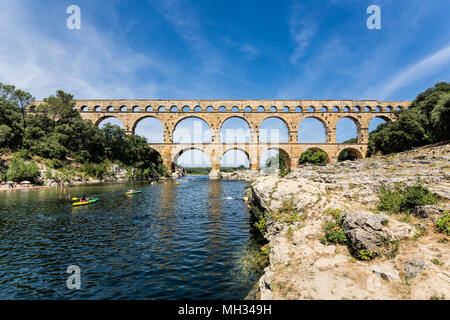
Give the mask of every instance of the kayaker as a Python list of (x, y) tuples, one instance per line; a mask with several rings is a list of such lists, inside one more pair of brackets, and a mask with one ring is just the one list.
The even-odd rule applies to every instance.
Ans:
[(84, 194), (83, 194), (80, 199), (80, 202), (86, 202), (90, 199)]

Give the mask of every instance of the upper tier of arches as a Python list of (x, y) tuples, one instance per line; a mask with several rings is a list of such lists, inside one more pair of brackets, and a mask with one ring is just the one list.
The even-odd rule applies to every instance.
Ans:
[[(127, 102), (121, 101), (89, 101), (77, 100), (75, 108), (81, 112), (129, 112), (152, 113), (164, 112), (175, 113), (227, 112), (232, 112), (236, 113), (247, 112), (284, 113), (288, 112), (297, 113), (332, 113), (336, 112), (357, 113), (388, 113), (405, 110), (409, 108), (411, 102), (403, 101), (388, 101), (384, 102), (374, 101), (353, 101), (349, 100), (335, 101), (323, 101), (305, 100), (291, 101), (287, 100), (271, 101), (194, 101), (151, 101), (139, 100)], [(31, 111), (40, 102), (36, 102), (30, 108)]]

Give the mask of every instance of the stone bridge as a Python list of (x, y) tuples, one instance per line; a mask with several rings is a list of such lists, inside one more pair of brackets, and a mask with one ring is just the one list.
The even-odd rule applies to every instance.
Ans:
[[(143, 119), (152, 117), (160, 120), (163, 126), (164, 134), (164, 142), (148, 144), (160, 153), (166, 166), (170, 170), (181, 154), (187, 150), (196, 149), (203, 151), (210, 159), (212, 166), (212, 175), (216, 174), (220, 168), (220, 162), (223, 154), (230, 150), (241, 150), (248, 156), (251, 169), (259, 169), (259, 159), (264, 152), (269, 149), (279, 150), (285, 157), (290, 168), (296, 168), (301, 154), (308, 149), (322, 150), (327, 154), (329, 162), (336, 162), (341, 151), (346, 150), (355, 157), (364, 158), (366, 154), (368, 145), (368, 129), (370, 121), (374, 118), (378, 117), (388, 121), (395, 120), (394, 112), (406, 109), (412, 104), (408, 101), (387, 101), (363, 100), (359, 101), (347, 100), (76, 100), (76, 108), (84, 119), (90, 120), (97, 125), (104, 119), (112, 117), (118, 118), (123, 124), (127, 134), (134, 134), (137, 124)], [(194, 117), (204, 120), (209, 126), (212, 137), (212, 143), (173, 143), (173, 134), (178, 123), (182, 120)], [(220, 143), (220, 131), (223, 124), (226, 120), (233, 117), (244, 119), (248, 123), (251, 134), (251, 141), (247, 143)], [(288, 143), (263, 143), (259, 141), (259, 129), (261, 124), (265, 119), (274, 117), (280, 119), (284, 122), (288, 130)], [(298, 143), (298, 128), (301, 121), (307, 118), (314, 118), (320, 121), (324, 126), (326, 135), (326, 143)], [(343, 117), (352, 119), (357, 128), (357, 143), (347, 144), (339, 144), (336, 140), (336, 124)], [(32, 112), (40, 102), (37, 102), (29, 108)]]

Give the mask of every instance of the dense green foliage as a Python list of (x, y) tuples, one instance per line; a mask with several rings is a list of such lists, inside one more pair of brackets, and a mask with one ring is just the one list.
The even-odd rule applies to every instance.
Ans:
[(448, 211), (446, 211), (435, 221), (435, 225), (437, 229), (441, 232), (447, 234), (449, 237), (450, 235), (450, 212)]
[(385, 187), (381, 187), (379, 194), (380, 203), (378, 206), (379, 210), (395, 213), (399, 212), (408, 211), (417, 206), (424, 205), (434, 204), (437, 202), (437, 198), (433, 195), (429, 189), (423, 186), (421, 182), (417, 181), (413, 186), (403, 186), (399, 185), (392, 189)]
[(382, 124), (369, 135), (369, 154), (374, 154), (379, 152), (386, 154), (396, 152), (400, 152), (428, 144), (450, 139), (450, 83), (445, 82), (441, 82), (421, 93), (417, 97), (413, 102), (410, 109), (396, 113), (397, 117), (397, 121)]
[(18, 181), (24, 181), (26, 180), (31, 182), (36, 183), (39, 177), (40, 173), (38, 166), (32, 162), (26, 161), (21, 157), (16, 155), (11, 161), (7, 170), (6, 171), (6, 176), (4, 176), (5, 180)]
[(326, 153), (320, 150), (316, 150), (308, 149), (302, 154), (299, 160), (299, 164), (303, 164), (310, 163), (308, 164), (318, 165), (322, 166), (327, 164), (328, 160), (328, 158)]
[(335, 243), (343, 244), (347, 244), (348, 240), (342, 228), (342, 226), (345, 215), (341, 210), (337, 209), (332, 210), (328, 209), (326, 213), (333, 217), (325, 223), (324, 229), (325, 233), (323, 237), (320, 239), (323, 244), (330, 243), (337, 244)]
[(89, 174), (98, 177), (102, 176), (107, 169), (105, 160), (133, 168), (132, 178), (149, 178), (166, 174), (167, 170), (163, 165), (159, 153), (148, 147), (145, 138), (134, 135), (125, 135), (125, 131), (117, 126), (108, 124), (100, 129), (89, 121), (83, 120), (74, 108), (73, 96), (62, 91), (58, 91), (56, 95), (45, 99), (43, 104), (38, 107), (41, 112), (34, 114), (25, 114), (24, 109), (31, 100), (31, 95), (18, 90), (13, 87), (0, 84), (0, 147), (5, 152), (11, 152), (18, 151), (23, 159), (35, 156), (51, 160), (50, 167), (57, 169), (62, 168), (66, 162), (73, 160), (78, 163), (82, 163)]

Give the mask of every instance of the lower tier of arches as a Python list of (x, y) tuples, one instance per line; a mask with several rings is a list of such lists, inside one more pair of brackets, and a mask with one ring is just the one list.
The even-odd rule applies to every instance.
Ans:
[(262, 156), (269, 150), (274, 150), (280, 152), (285, 159), (287, 168), (293, 169), (299, 167), (299, 160), (301, 156), (306, 150), (323, 151), (327, 156), (327, 162), (334, 163), (338, 161), (339, 155), (343, 152), (351, 156), (351, 159), (360, 159), (365, 158), (368, 148), (367, 144), (337, 144), (321, 143), (299, 144), (282, 143), (278, 144), (262, 143), (255, 144), (249, 143), (237, 144), (215, 143), (195, 143), (189, 144), (158, 143), (148, 145), (157, 151), (161, 154), (164, 164), (169, 170), (174, 167), (180, 155), (190, 150), (199, 150), (205, 154), (211, 164), (212, 172), (219, 172), (222, 158), (229, 150), (235, 150), (242, 151), (248, 158), (250, 169), (259, 169)]

